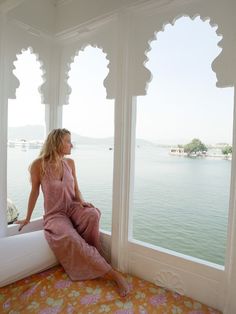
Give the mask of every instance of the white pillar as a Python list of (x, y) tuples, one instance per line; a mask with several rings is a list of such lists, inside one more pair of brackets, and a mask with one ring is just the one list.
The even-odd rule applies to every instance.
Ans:
[(51, 81), (48, 82), (49, 90), (48, 100), (49, 104), (46, 104), (45, 108), (46, 120), (46, 133), (55, 128), (61, 127), (62, 123), (62, 107), (59, 105), (60, 103), (59, 99), (60, 95), (60, 75), (61, 69), (60, 65), (61, 57), (61, 46), (60, 46), (55, 43), (54, 47), (52, 48), (51, 57), (50, 70), (49, 68), (50, 73), (49, 77)]
[(118, 33), (117, 56), (117, 80), (115, 106), (115, 115), (114, 162), (113, 197), (112, 233), (112, 247), (111, 245), (112, 262), (113, 266), (124, 272), (128, 270), (127, 248), (129, 231), (129, 212), (131, 197), (130, 191), (132, 191), (132, 180), (133, 150), (134, 142), (133, 144), (134, 135), (133, 137), (135, 118), (135, 98), (132, 97), (130, 89), (130, 57), (129, 45), (130, 15), (123, 12), (119, 18), (118, 23)]
[(7, 205), (7, 119), (7, 99), (6, 90), (5, 59), (5, 36), (6, 22), (6, 18), (4, 13), (0, 11), (0, 157), (1, 155), (0, 162), (0, 237), (4, 237), (7, 232), (7, 217), (6, 213)]
[(234, 91), (234, 116), (233, 139), (233, 153), (231, 175), (231, 193), (230, 208), (228, 222), (228, 238), (227, 245), (228, 243), (226, 258), (225, 269), (226, 275), (225, 303), (224, 314), (236, 314), (236, 300), (235, 296), (236, 282), (236, 134), (235, 136), (236, 128), (236, 94)]

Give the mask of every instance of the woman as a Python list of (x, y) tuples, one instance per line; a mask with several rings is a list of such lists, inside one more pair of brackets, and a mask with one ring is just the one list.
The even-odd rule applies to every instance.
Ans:
[(51, 248), (68, 275), (73, 280), (82, 280), (93, 279), (99, 277), (103, 277), (114, 280), (118, 286), (120, 295), (125, 296), (129, 291), (128, 285), (123, 276), (113, 269), (100, 254), (101, 250), (99, 238), (99, 227), (100, 211), (91, 204), (84, 201), (80, 192), (77, 181), (74, 160), (63, 157), (70, 154), (73, 146), (71, 142), (71, 135), (69, 131), (65, 129), (54, 129), (49, 134), (43, 146), (39, 156), (32, 164), (30, 168), (31, 181), (32, 186), (28, 202), (28, 209), (26, 218), (17, 222), (20, 226), (19, 231), (30, 222), (32, 213), (38, 198), (40, 186), (43, 192), (45, 212), (44, 219), (44, 228), (45, 236)]

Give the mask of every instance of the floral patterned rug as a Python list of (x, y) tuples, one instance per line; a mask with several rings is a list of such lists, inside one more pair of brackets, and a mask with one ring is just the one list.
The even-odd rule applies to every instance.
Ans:
[(113, 282), (103, 279), (90, 280), (81, 282), (72, 282), (65, 273), (60, 265), (43, 272), (31, 276), (2, 288), (0, 288), (0, 313), (19, 314), (35, 313), (40, 314), (56, 314), (60, 313), (65, 314), (78, 314), (82, 313), (91, 314), (109, 313), (122, 314), (146, 314), (150, 313), (171, 314), (221, 314), (219, 312), (187, 297), (181, 296), (175, 292), (168, 291), (153, 284), (130, 275), (125, 275), (130, 286), (131, 291), (129, 295), (125, 297), (120, 297)]

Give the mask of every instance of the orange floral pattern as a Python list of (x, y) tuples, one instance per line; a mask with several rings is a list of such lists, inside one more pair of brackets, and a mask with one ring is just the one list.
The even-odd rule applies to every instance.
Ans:
[(157, 313), (164, 314), (220, 314), (220, 312), (215, 310), (192, 299), (164, 289), (153, 284), (130, 275), (125, 275), (131, 290), (130, 294), (126, 297), (120, 297), (113, 282), (103, 279), (90, 280), (77, 282), (72, 282), (65, 273), (61, 266), (56, 266), (51, 269), (16, 282), (0, 289), (0, 313), (18, 314), (22, 313), (53, 314), (81, 314), (105, 314), (109, 313), (122, 314), (153, 314)]

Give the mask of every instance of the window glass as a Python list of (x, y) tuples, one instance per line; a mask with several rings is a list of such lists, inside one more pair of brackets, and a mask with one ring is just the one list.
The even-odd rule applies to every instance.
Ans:
[(178, 19), (174, 25), (167, 25), (163, 32), (158, 33), (156, 40), (152, 42), (146, 66), (151, 71), (153, 78), (149, 86), (147, 95), (137, 99), (137, 114), (135, 164), (135, 176), (133, 206), (133, 238), (144, 242), (223, 265), (225, 255), (230, 181), (232, 140), (233, 104), (233, 88), (220, 89), (216, 87), (216, 76), (210, 66), (221, 50), (217, 44), (222, 38), (216, 34), (216, 29), (211, 26), (208, 21), (203, 22), (200, 18), (192, 19), (185, 17)]
[[(24, 218), (27, 211), (28, 198), (31, 186), (28, 168), (31, 162), (37, 157), (45, 135), (45, 108), (41, 103), (41, 99), (38, 87), (43, 83), (41, 66), (35, 54), (34, 55), (29, 48), (18, 55), (14, 64), (15, 66), (14, 74), (18, 79), (20, 83), (19, 87), (16, 91), (16, 99), (8, 101), (8, 148), (7, 187), (9, 208), (16, 208), (20, 218)], [(40, 196), (33, 213), (32, 218), (36, 218), (42, 216), (43, 212), (43, 205), (42, 196)], [(9, 215), (9, 220), (11, 219)]]
[(72, 132), (72, 139), (74, 147), (72, 151), (72, 156), (76, 164), (78, 181), (80, 189), (85, 200), (92, 203), (101, 210), (102, 214), (101, 221), (101, 228), (107, 231), (111, 231), (112, 186), (113, 174), (113, 147), (114, 125), (114, 100), (106, 100), (106, 92), (103, 83), (108, 74), (108, 61), (101, 49), (95, 48), (89, 46), (78, 54), (71, 65), (68, 82), (72, 90), (68, 105), (63, 107), (63, 126)]

